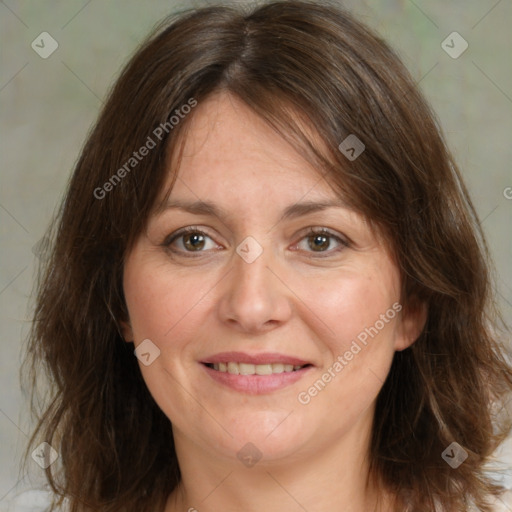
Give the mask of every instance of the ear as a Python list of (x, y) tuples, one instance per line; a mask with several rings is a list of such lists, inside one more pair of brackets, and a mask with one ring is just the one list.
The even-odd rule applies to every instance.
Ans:
[(133, 332), (131, 325), (129, 321), (122, 320), (119, 323), (121, 329), (121, 333), (124, 339), (127, 343), (130, 343), (134, 341), (134, 337)]
[(400, 351), (404, 350), (412, 345), (419, 337), (425, 326), (428, 314), (428, 308), (426, 303), (419, 300), (419, 299), (412, 297), (407, 301), (407, 305), (403, 309), (399, 318), (399, 324), (397, 328), (397, 334), (395, 342), (395, 350)]

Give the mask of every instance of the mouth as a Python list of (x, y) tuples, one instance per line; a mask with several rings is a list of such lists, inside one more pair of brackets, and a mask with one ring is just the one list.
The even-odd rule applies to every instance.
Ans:
[(278, 363), (257, 364), (253, 364), (230, 361), (231, 362), (209, 363), (202, 363), (206, 366), (216, 371), (223, 373), (228, 373), (234, 375), (260, 375), (260, 376), (295, 372), (307, 367), (313, 366), (311, 364), (297, 365)]
[(298, 381), (313, 369), (313, 364), (298, 358), (281, 354), (269, 353), (251, 355), (239, 352), (225, 352), (208, 358), (200, 362), (208, 375), (216, 382), (235, 391), (252, 395), (267, 394), (289, 386)]

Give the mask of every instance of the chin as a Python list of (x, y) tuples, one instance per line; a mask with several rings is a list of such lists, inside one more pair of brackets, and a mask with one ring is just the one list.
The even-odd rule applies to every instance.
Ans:
[(253, 457), (261, 456), (260, 464), (273, 461), (277, 462), (291, 457), (306, 444), (307, 432), (307, 426), (296, 410), (291, 409), (281, 409), (249, 412), (245, 411), (242, 416), (238, 416), (226, 425), (227, 430), (232, 434), (233, 438), (224, 437), (223, 441), (229, 446), (223, 446), (227, 451), (233, 453), (239, 458), (246, 454)]

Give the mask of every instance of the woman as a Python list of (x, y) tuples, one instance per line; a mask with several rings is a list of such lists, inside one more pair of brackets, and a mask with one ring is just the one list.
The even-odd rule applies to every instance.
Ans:
[(404, 67), (387, 45), (343, 10), (318, 3), (287, 1), (265, 4), (248, 13), (232, 7), (205, 8), (174, 17), (144, 44), (122, 72), (78, 161), (53, 235), (55, 243), (40, 286), (29, 353), (34, 375), (43, 360), (55, 393), (43, 411), (30, 450), (42, 440), (48, 443), (41, 453), (55, 497), (66, 497), (66, 511), (344, 510), (356, 512), (497, 510), (506, 500), (484, 466), (511, 429), (505, 406), (512, 388), (512, 371), (498, 338), (482, 235), (469, 196), (430, 111)]

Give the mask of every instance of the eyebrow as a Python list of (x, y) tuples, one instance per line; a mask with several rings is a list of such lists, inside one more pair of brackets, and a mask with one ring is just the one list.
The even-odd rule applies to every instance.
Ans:
[[(206, 215), (213, 216), (221, 220), (226, 219), (230, 217), (229, 213), (221, 207), (211, 202), (205, 201), (194, 201), (170, 200), (157, 211), (157, 214), (162, 213), (170, 209), (179, 209), (195, 215)], [(289, 206), (285, 209), (279, 221), (287, 220), (303, 216), (312, 213), (325, 210), (331, 208), (338, 208), (351, 209), (340, 199), (329, 201), (311, 201), (296, 203)]]

